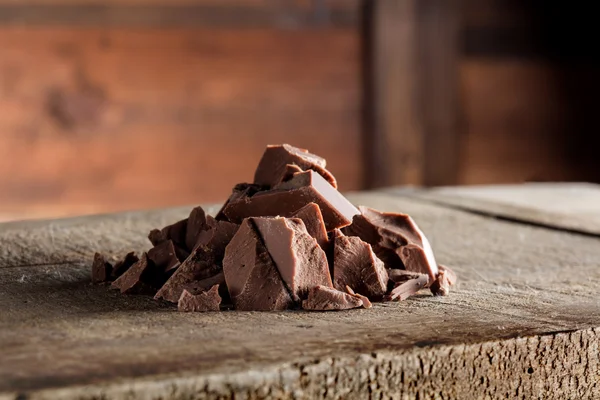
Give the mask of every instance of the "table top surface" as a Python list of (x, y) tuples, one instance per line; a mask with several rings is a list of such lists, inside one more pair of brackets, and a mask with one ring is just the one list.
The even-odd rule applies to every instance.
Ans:
[[(471, 386), (491, 396), (506, 394), (517, 382), (522, 394), (551, 393), (593, 397), (600, 392), (598, 349), (600, 338), (600, 187), (586, 184), (550, 184), (479, 188), (449, 188), (430, 190), (387, 190), (349, 194), (351, 202), (384, 210), (410, 213), (429, 238), (439, 262), (455, 269), (460, 283), (448, 297), (433, 297), (425, 292), (402, 303), (376, 303), (372, 309), (337, 312), (254, 312), (178, 313), (175, 308), (145, 297), (121, 295), (104, 287), (90, 284), (90, 264), (95, 251), (117, 256), (131, 250), (143, 251), (149, 247), (146, 237), (148, 231), (185, 217), (191, 207), (44, 221), (9, 222), (0, 227), (0, 398), (82, 398), (86, 397), (179, 398), (200, 393), (205, 397), (332, 397), (332, 393), (375, 394), (397, 393), (429, 395), (440, 392), (458, 395)], [(566, 374), (580, 380), (561, 382)]]

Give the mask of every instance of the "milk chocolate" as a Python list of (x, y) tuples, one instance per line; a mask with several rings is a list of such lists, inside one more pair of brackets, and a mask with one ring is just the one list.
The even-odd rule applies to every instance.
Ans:
[(190, 255), (160, 289), (154, 298), (159, 299), (161, 298), (168, 301), (177, 302), (185, 286), (191, 283), (211, 277), (222, 271), (222, 261), (224, 254), (225, 248), (235, 233), (238, 227), (237, 225), (226, 221), (215, 221), (215, 225), (209, 230), (211, 234), (209, 239), (207, 239), (205, 244), (201, 243), (194, 249)]
[(264, 216), (275, 216), (290, 217), (299, 209), (312, 202), (318, 204), (322, 213), (325, 225), (328, 231), (348, 225), (352, 222), (352, 217), (360, 212), (334, 188), (317, 173), (312, 170), (298, 173), (289, 181), (281, 184), (273, 190), (259, 192), (250, 197), (245, 197), (231, 201), (224, 209), (224, 213), (230, 221), (238, 223), (247, 217)]
[(277, 185), (288, 181), (293, 178), (295, 174), (300, 172), (304, 172), (304, 170), (298, 166), (294, 164), (287, 164), (283, 173), (276, 183), (272, 186), (277, 186)]
[(143, 253), (140, 259), (110, 285), (113, 289), (118, 289), (125, 294), (143, 294), (152, 295), (156, 292), (156, 288), (153, 288), (151, 284), (144, 279), (149, 275), (153, 275), (152, 267), (148, 260), (147, 254)]
[(131, 252), (126, 255), (123, 259), (116, 262), (112, 269), (111, 276), (113, 280), (119, 277), (129, 269), (133, 265), (139, 261), (139, 259), (135, 253), (136, 252)]
[(245, 219), (226, 249), (223, 264), (223, 270), (233, 305), (238, 310), (259, 311), (282, 310), (294, 307), (294, 303), (266, 247), (262, 241), (257, 229), (251, 219)]
[(264, 191), (269, 189), (269, 187), (256, 184), (246, 183), (240, 183), (235, 185), (230, 196), (216, 215), (215, 218), (217, 220), (221, 220), (230, 221), (224, 213), (225, 208), (229, 205), (230, 202), (250, 197), (259, 192)]
[(207, 219), (204, 210), (200, 207), (195, 207), (191, 212), (188, 218), (185, 241), (186, 249), (190, 251), (195, 247), (199, 237), (201, 233), (209, 229), (209, 227), (207, 224)]
[(372, 250), (371, 246), (357, 237), (342, 236), (335, 239), (334, 246), (334, 272), (333, 277), (334, 287), (339, 290), (345, 290), (347, 285), (354, 290), (370, 298), (380, 299), (387, 292), (388, 275), (382, 261), (378, 259)]
[(367, 297), (355, 292), (354, 291), (351, 287), (347, 286), (346, 287), (346, 292), (351, 295), (358, 298), (362, 301), (364, 309), (365, 308), (370, 308), (373, 306), (372, 305), (371, 301)]
[(303, 221), (307, 231), (317, 242), (324, 251), (327, 246), (329, 241), (322, 214), (319, 206), (315, 203), (310, 203), (293, 213), (291, 217), (300, 219)]
[(302, 308), (306, 310), (321, 311), (344, 310), (362, 307), (364, 302), (357, 296), (343, 292), (333, 288), (319, 285), (310, 289), (307, 299), (302, 302)]
[(277, 217), (271, 218), (259, 217), (250, 219), (255, 225), (270, 255), (294, 301), (306, 298), (309, 288), (319, 285), (333, 287), (325, 253), (317, 243), (308, 233), (302, 219)]
[(423, 275), (417, 278), (410, 279), (401, 283), (397, 284), (391, 292), (386, 296), (385, 301), (392, 301), (396, 300), (401, 301), (405, 300), (411, 296), (415, 295), (418, 291), (425, 287), (428, 281), (427, 275)]
[(444, 271), (449, 284), (451, 286), (455, 285), (457, 281), (457, 276), (455, 272), (447, 266), (439, 264), (437, 269), (441, 272)]
[(157, 270), (167, 273), (171, 272), (179, 267), (180, 263), (179, 259), (177, 257), (174, 244), (171, 240), (167, 240), (155, 246), (148, 251), (148, 257), (149, 261), (153, 263)]
[(362, 214), (355, 216), (351, 225), (343, 229), (345, 234), (358, 236), (363, 240), (371, 244), (378, 257), (383, 260), (388, 268), (398, 268), (427, 274), (433, 282), (438, 272), (437, 264), (430, 245), (427, 239), (410, 216), (405, 214), (381, 212), (367, 207), (362, 206), (358, 208)]
[(295, 147), (287, 144), (281, 145), (269, 145), (263, 154), (255, 173), (254, 183), (272, 187), (282, 181), (288, 170), (287, 165), (295, 165), (302, 170), (313, 170), (318, 173), (335, 188), (337, 188), (337, 183), (334, 176), (326, 169), (326, 160), (323, 158), (308, 152), (308, 150)]
[(447, 296), (450, 292), (450, 286), (456, 282), (456, 276), (453, 271), (444, 266), (439, 272), (437, 276), (436, 280), (434, 280), (430, 287), (432, 294), (436, 296)]
[(219, 285), (214, 285), (208, 290), (197, 294), (193, 294), (189, 291), (184, 289), (178, 301), (178, 311), (183, 312), (197, 312), (220, 311), (221, 298), (219, 294)]
[(93, 283), (100, 283), (109, 281), (112, 270), (112, 266), (106, 259), (103, 255), (99, 253), (95, 253), (93, 262), (92, 267), (92, 272), (91, 277)]

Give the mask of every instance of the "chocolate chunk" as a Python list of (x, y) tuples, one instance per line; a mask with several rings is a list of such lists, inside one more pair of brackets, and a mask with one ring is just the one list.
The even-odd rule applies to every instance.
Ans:
[(351, 287), (347, 286), (346, 287), (346, 292), (351, 295), (358, 298), (362, 301), (364, 309), (365, 308), (371, 308), (372, 304), (368, 297), (362, 295), (354, 292), (354, 291)]
[(175, 246), (171, 240), (167, 240), (157, 245), (148, 251), (148, 257), (149, 261), (153, 263), (157, 270), (167, 273), (170, 272), (179, 267), (180, 262), (176, 255)]
[(388, 275), (382, 261), (377, 258), (369, 244), (356, 237), (343, 236), (335, 238), (334, 247), (334, 273), (333, 277), (334, 287), (339, 290), (343, 290), (348, 286), (354, 290), (370, 298), (380, 298), (387, 292)]
[(205, 279), (213, 276), (222, 271), (222, 261), (226, 246), (234, 235), (238, 227), (237, 225), (226, 221), (215, 221), (213, 226), (208, 232), (212, 233), (205, 243), (200, 243), (160, 289), (154, 298), (158, 299), (162, 299), (173, 302), (177, 302), (185, 286), (193, 282)]
[(184, 290), (186, 290), (193, 294), (201, 293), (208, 290), (215, 285), (219, 285), (219, 293), (222, 299), (222, 303), (225, 302), (230, 302), (230, 298), (223, 271), (219, 273), (213, 276), (198, 281), (194, 281), (188, 284), (184, 285)]
[(215, 218), (217, 220), (221, 220), (230, 221), (224, 213), (224, 209), (228, 206), (230, 202), (245, 198), (251, 197), (255, 194), (261, 191), (268, 190), (270, 187), (255, 184), (245, 183), (242, 183), (235, 185), (230, 196), (216, 215)]
[(136, 252), (130, 252), (121, 260), (115, 263), (112, 269), (111, 276), (113, 280), (119, 277), (127, 271), (133, 265), (139, 261), (139, 259), (135, 253)]
[(340, 291), (336, 289), (320, 285), (310, 289), (307, 299), (302, 302), (302, 308), (306, 310), (323, 311), (340, 310), (344, 310), (362, 307), (364, 302), (358, 297), (354, 295)]
[(93, 283), (99, 283), (109, 281), (112, 270), (112, 266), (106, 259), (103, 255), (99, 253), (95, 253), (93, 262), (92, 267), (92, 272), (91, 277)]
[(293, 178), (295, 174), (300, 172), (304, 172), (304, 170), (298, 166), (294, 164), (287, 164), (284, 171), (282, 175), (278, 180), (273, 186), (275, 186), (281, 183), (286, 182)]
[(451, 286), (455, 285), (457, 281), (457, 276), (456, 274), (453, 270), (446, 266), (442, 264), (438, 265), (438, 269), (441, 273), (443, 270), (450, 286)]
[(348, 235), (358, 236), (363, 240), (371, 244), (378, 257), (383, 260), (388, 268), (398, 268), (427, 274), (433, 282), (438, 271), (432, 249), (427, 239), (410, 216), (405, 214), (381, 212), (367, 207), (359, 207), (361, 214), (355, 216), (351, 225), (344, 228), (343, 232)]
[(434, 280), (430, 287), (432, 294), (436, 296), (445, 296), (449, 294), (450, 290), (451, 280), (452, 278), (456, 279), (456, 277), (451, 277), (452, 273), (445, 269), (439, 271), (437, 278)]
[(390, 282), (395, 283), (401, 283), (412, 279), (416, 279), (425, 276), (429, 280), (428, 275), (422, 273), (409, 271), (398, 269), (387, 269), (388, 275)]
[(315, 203), (310, 203), (295, 212), (291, 217), (300, 219), (303, 221), (309, 235), (316, 239), (318, 244), (324, 249), (328, 246), (328, 237), (320, 207)]
[(245, 197), (232, 201), (224, 208), (224, 214), (233, 222), (241, 222), (244, 218), (260, 216), (275, 216), (290, 217), (299, 209), (312, 202), (317, 203), (322, 213), (327, 231), (345, 226), (351, 223), (353, 216), (360, 212), (334, 188), (318, 174), (313, 171), (308, 171), (295, 175), (290, 181), (283, 183), (273, 190), (260, 192), (250, 197)]
[(245, 219), (227, 247), (223, 261), (223, 270), (231, 298), (235, 308), (239, 310), (254, 310), (258, 311), (281, 310), (293, 307), (294, 303), (280, 276), (276, 267), (266, 247), (262, 241), (254, 224), (250, 219)]
[(387, 301), (391, 301), (396, 300), (401, 301), (405, 300), (411, 296), (415, 295), (418, 291), (425, 287), (428, 281), (428, 278), (425, 274), (417, 278), (410, 279), (402, 283), (397, 284), (394, 288), (390, 293), (385, 299)]
[(302, 170), (313, 170), (318, 173), (335, 188), (337, 188), (337, 183), (333, 175), (325, 169), (326, 165), (326, 160), (316, 155), (309, 153), (308, 150), (295, 147), (287, 144), (281, 145), (268, 145), (259, 163), (255, 173), (254, 183), (272, 187), (282, 181), (288, 170), (286, 165), (295, 165)]
[(119, 289), (121, 293), (130, 294), (144, 294), (153, 295), (157, 290), (144, 280), (145, 277), (153, 272), (146, 253), (144, 253), (140, 259), (117, 279), (112, 283), (111, 287), (115, 289)]
[(207, 222), (206, 216), (204, 210), (200, 207), (195, 207), (191, 212), (187, 223), (185, 244), (187, 249), (191, 251), (196, 245), (198, 239), (202, 232), (209, 229)]
[(152, 230), (148, 236), (149, 239), (154, 247), (161, 243), (168, 240), (173, 240), (174, 245), (182, 248), (187, 250), (186, 241), (186, 235), (187, 231), (188, 219), (186, 218), (175, 223), (167, 226), (160, 230)]
[(273, 218), (259, 217), (250, 219), (255, 225), (265, 245), (294, 301), (306, 298), (309, 289), (318, 285), (333, 287), (325, 253), (319, 246), (314, 238), (309, 235), (304, 224), (301, 219), (277, 217)]
[(219, 285), (214, 285), (210, 290), (195, 294), (190, 293), (187, 289), (183, 291), (178, 301), (178, 311), (183, 312), (195, 312), (218, 311), (220, 310), (221, 298), (219, 294)]

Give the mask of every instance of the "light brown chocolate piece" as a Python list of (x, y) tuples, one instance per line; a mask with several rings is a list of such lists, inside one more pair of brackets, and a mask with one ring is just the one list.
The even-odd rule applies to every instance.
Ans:
[(335, 188), (337, 188), (337, 183), (334, 176), (326, 169), (326, 160), (323, 158), (308, 152), (308, 150), (295, 147), (287, 144), (281, 145), (269, 145), (263, 154), (255, 173), (254, 183), (272, 187), (281, 182), (289, 171), (286, 165), (294, 165), (303, 170), (313, 170), (318, 173)]
[(370, 298), (379, 299), (387, 292), (388, 275), (383, 262), (379, 260), (372, 250), (370, 245), (357, 237), (342, 236), (335, 239), (334, 246), (334, 272), (333, 277), (334, 287), (339, 290), (345, 290), (347, 285), (354, 290)]
[(371, 301), (367, 297), (355, 292), (354, 291), (351, 287), (347, 286), (346, 287), (346, 291), (347, 293), (360, 299), (363, 303), (363, 307), (366, 308), (370, 308), (373, 306), (372, 305)]
[(425, 274), (417, 278), (411, 279), (404, 282), (397, 284), (394, 288), (385, 299), (387, 301), (402, 301), (416, 294), (417, 292), (425, 287), (428, 281), (428, 278)]
[(112, 266), (106, 259), (103, 255), (99, 253), (95, 253), (92, 268), (91, 278), (93, 283), (100, 283), (109, 281), (112, 270)]
[(450, 286), (456, 285), (457, 281), (457, 276), (455, 272), (447, 266), (439, 264), (438, 269), (441, 273), (443, 270)]
[(430, 289), (433, 295), (438, 296), (447, 296), (450, 292), (450, 286), (452, 285), (451, 280), (452, 278), (456, 279), (456, 277), (451, 277), (452, 273), (445, 269), (439, 271), (437, 278), (431, 283)]
[(118, 289), (125, 294), (143, 294), (152, 295), (156, 292), (156, 288), (153, 288), (150, 283), (146, 282), (145, 278), (153, 273), (151, 265), (148, 261), (147, 253), (143, 253), (140, 259), (130, 268), (111, 284), (111, 288)]
[(357, 296), (340, 291), (336, 289), (324, 286), (316, 286), (309, 291), (307, 299), (302, 302), (302, 307), (304, 310), (323, 311), (344, 310), (362, 307), (364, 302)]
[(262, 241), (257, 229), (251, 219), (247, 219), (242, 222), (237, 232), (225, 250), (225, 256), (223, 260), (223, 270), (233, 305), (237, 310), (260, 311), (285, 310), (293, 307), (294, 303), (266, 247)]
[(405, 214), (381, 212), (361, 205), (360, 209), (361, 214), (354, 217), (352, 224), (342, 230), (347, 235), (359, 236), (363, 240), (371, 244), (378, 257), (390, 268), (405, 269), (410, 271), (424, 273), (428, 275), (433, 282), (438, 272), (437, 264), (430, 245), (427, 239), (410, 216)]
[(290, 217), (299, 209), (312, 202), (319, 205), (327, 231), (342, 227), (350, 224), (354, 215), (359, 214), (358, 210), (334, 188), (316, 172), (311, 170), (295, 174), (292, 179), (279, 185), (273, 190), (260, 192), (250, 197), (244, 197), (236, 200), (230, 201), (223, 211), (230, 221), (238, 223), (247, 217), (268, 216), (275, 216)]
[(197, 294), (193, 294), (189, 291), (184, 289), (178, 301), (178, 311), (183, 312), (197, 312), (220, 311), (221, 298), (219, 294), (219, 285), (214, 285), (208, 290)]
[(139, 259), (135, 252), (131, 252), (126, 255), (123, 259), (116, 262), (112, 269), (111, 276), (113, 280), (119, 277), (129, 269), (133, 265), (139, 261)]
[(401, 283), (411, 279), (415, 279), (419, 278), (423, 276), (427, 277), (429, 279), (428, 275), (421, 273), (398, 269), (387, 269), (389, 280), (394, 283)]
[(269, 187), (255, 184), (247, 183), (240, 183), (235, 185), (230, 196), (227, 200), (223, 205), (215, 217), (216, 220), (221, 220), (230, 221), (224, 213), (225, 208), (230, 204), (228, 203), (245, 198), (251, 197), (255, 194), (261, 191), (269, 190)]
[(175, 246), (171, 240), (167, 240), (157, 245), (148, 251), (148, 258), (150, 262), (152, 262), (158, 271), (161, 271), (166, 273), (171, 272), (176, 269), (180, 266), (180, 262), (176, 255)]
[(333, 287), (325, 253), (308, 233), (302, 219), (277, 217), (271, 218), (259, 217), (250, 219), (255, 225), (287, 288), (295, 301), (306, 298), (309, 289), (318, 285)]
[(222, 261), (225, 249), (227, 245), (236, 232), (238, 225), (225, 221), (215, 221), (215, 225), (210, 230), (211, 234), (204, 244), (199, 244), (190, 255), (160, 289), (154, 298), (158, 299), (162, 299), (173, 302), (177, 302), (183, 290), (188, 284), (208, 278), (216, 275), (222, 271)]
[(315, 203), (310, 203), (295, 212), (291, 217), (300, 219), (303, 221), (309, 235), (316, 239), (316, 240), (319, 245), (324, 250), (326, 249), (329, 241), (322, 214), (319, 206)]

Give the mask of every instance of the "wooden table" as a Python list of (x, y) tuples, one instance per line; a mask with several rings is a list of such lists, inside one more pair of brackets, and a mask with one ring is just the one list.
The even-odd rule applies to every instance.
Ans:
[(428, 235), (440, 262), (453, 267), (461, 280), (450, 296), (437, 299), (425, 293), (402, 303), (376, 304), (372, 309), (343, 312), (256, 312), (182, 313), (147, 298), (125, 296), (89, 283), (90, 260), (95, 250), (118, 255), (130, 249), (143, 250), (149, 246), (145, 237), (148, 230), (184, 217), (190, 208), (149, 211), (58, 220), (7, 223), (0, 226), (0, 399), (85, 398), (169, 399), (240, 398), (434, 398), (600, 398), (600, 187), (581, 185), (535, 185), (471, 189), (451, 188), (428, 191), (391, 189), (350, 195), (351, 201), (385, 210), (410, 213)]

